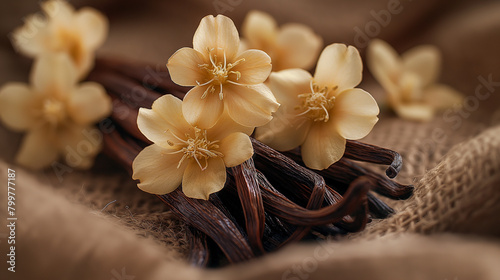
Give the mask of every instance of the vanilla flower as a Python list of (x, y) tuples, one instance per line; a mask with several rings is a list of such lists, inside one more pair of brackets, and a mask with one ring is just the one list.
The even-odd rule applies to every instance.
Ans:
[(272, 119), (272, 113), (276, 111), (279, 105), (272, 93), (263, 83), (268, 77), (272, 67), (270, 57), (260, 50), (248, 50), (238, 54), (240, 41), (238, 33), (231, 19), (222, 15), (215, 17), (210, 15), (202, 19), (193, 39), (193, 48), (182, 48), (172, 55), (168, 61), (167, 67), (174, 82), (183, 86), (195, 86), (186, 95), (183, 102), (182, 109), (185, 119), (190, 123), (200, 128), (208, 129), (214, 125), (225, 110), (232, 119), (242, 125), (252, 127), (263, 125)]
[(281, 106), (270, 123), (256, 129), (255, 138), (280, 151), (286, 151), (301, 146), (302, 159), (307, 167), (320, 170), (327, 168), (343, 156), (345, 149), (346, 139), (356, 140), (366, 136), (371, 130), (378, 119), (379, 108), (376, 102), (370, 94), (363, 90), (354, 87), (358, 85), (362, 78), (362, 63), (359, 53), (354, 47), (341, 44), (333, 44), (326, 47), (321, 54), (319, 59), (314, 77), (304, 70), (300, 69), (289, 69), (271, 73), (269, 80), (270, 87)]
[(24, 25), (13, 32), (12, 36), (14, 45), (20, 52), (29, 57), (36, 57), (46, 52), (63, 52), (69, 55), (76, 66), (78, 77), (82, 78), (89, 72), (93, 65), (94, 61), (94, 53), (97, 48), (102, 45), (107, 35), (108, 27), (108, 23), (106, 17), (95, 9), (85, 7), (76, 12), (68, 2), (61, 0), (50, 0), (40, 4), (44, 13), (44, 17), (39, 14), (32, 15), (27, 18)]
[(416, 47), (410, 50), (399, 57), (395, 50), (384, 41), (376, 39), (371, 42), (368, 48), (367, 53), (368, 65), (372, 73), (385, 90), (387, 94), (389, 104), (399, 116), (408, 119), (426, 121), (432, 119), (436, 111), (452, 107), (457, 104), (461, 103), (462, 99), (461, 94), (449, 86), (442, 84), (436, 82), (440, 71), (441, 56), (439, 50), (435, 47), (428, 45)]
[(100, 140), (88, 135), (94, 134), (92, 125), (107, 115), (111, 113), (111, 102), (103, 87), (93, 82), (87, 82), (80, 85), (77, 84), (77, 71), (68, 56), (64, 54), (47, 54), (38, 58), (35, 62), (30, 77), (31, 85), (20, 83), (9, 83), (0, 88), (0, 118), (6, 126), (14, 130), (27, 132), (16, 158), (17, 163), (33, 169), (38, 169), (48, 166), (61, 155), (65, 157), (72, 167), (83, 168), (90, 167), (101, 146)]
[(273, 71), (277, 71), (292, 68), (299, 68), (308, 69), (312, 67), (316, 61), (323, 44), (321, 37), (315, 34), (312, 29), (302, 24), (292, 23), (285, 24), (279, 29), (275, 20), (269, 14), (258, 11), (250, 11), (243, 22), (242, 32), (245, 39), (246, 47), (258, 49), (265, 51), (271, 58), (273, 66)]
[(182, 112), (182, 101), (171, 95), (164, 95), (154, 102), (151, 109), (140, 108), (137, 122), (140, 130), (146, 137), (154, 143), (140, 152), (133, 162), (133, 178), (140, 180), (138, 187), (145, 192), (156, 194), (164, 194), (172, 192), (182, 183), (182, 190), (187, 197), (207, 200), (211, 193), (217, 192), (223, 188), (226, 180), (226, 167), (232, 167), (240, 164), (249, 159), (253, 154), (253, 148), (249, 136), (253, 129), (239, 125), (233, 121), (225, 114), (220, 119), (215, 126), (209, 129), (201, 129), (188, 123), (184, 118)]

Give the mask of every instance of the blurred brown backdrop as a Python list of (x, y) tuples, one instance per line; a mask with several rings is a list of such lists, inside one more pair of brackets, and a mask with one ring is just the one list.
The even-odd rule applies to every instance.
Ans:
[[(462, 84), (458, 81), (467, 78), (474, 79), (478, 74), (498, 71), (496, 64), (500, 55), (496, 53), (500, 46), (500, 2), (493, 0), (422, 0), (418, 1), (406, 0), (359, 0), (353, 1), (333, 0), (256, 0), (218, 0), (156, 1), (72, 0), (75, 7), (91, 6), (101, 10), (109, 17), (111, 23), (109, 37), (100, 53), (118, 55), (160, 64), (165, 64), (169, 56), (180, 47), (191, 45), (192, 36), (201, 18), (206, 15), (224, 13), (233, 19), (237, 27), (240, 27), (244, 17), (249, 10), (258, 9), (272, 14), (280, 24), (291, 22), (299, 22), (310, 26), (323, 37), (326, 44), (341, 42), (355, 45), (363, 51), (366, 39), (376, 37), (383, 38), (395, 46), (399, 52), (417, 44), (430, 43), (438, 45), (445, 55), (444, 82)], [(22, 59), (16, 55), (9, 42), (8, 35), (14, 28), (22, 24), (22, 18), (39, 10), (39, 0), (28, 0), (24, 1), (2, 1), (0, 8), (0, 55), (2, 63), (0, 71), (0, 85), (9, 80), (26, 79), (30, 61)], [(461, 72), (464, 76), (457, 80), (455, 71)], [(395, 11), (387, 18), (387, 11)]]

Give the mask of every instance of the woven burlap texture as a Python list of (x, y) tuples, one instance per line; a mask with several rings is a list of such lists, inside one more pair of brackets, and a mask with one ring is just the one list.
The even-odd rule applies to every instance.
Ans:
[(435, 168), (428, 172), (415, 186), (415, 193), (399, 212), (388, 219), (372, 225), (366, 230), (355, 238), (374, 238), (390, 234), (405, 233), (421, 233), (428, 234), (440, 232), (448, 232), (486, 234), (500, 236), (500, 216), (493, 213), (500, 213), (500, 144), (500, 127), (487, 130), (477, 137), (467, 142), (461, 143), (451, 150), (448, 154)]

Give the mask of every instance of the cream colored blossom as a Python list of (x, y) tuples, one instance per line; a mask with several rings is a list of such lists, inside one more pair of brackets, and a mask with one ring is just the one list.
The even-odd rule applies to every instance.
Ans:
[(253, 148), (249, 136), (253, 129), (239, 125), (233, 121), (224, 113), (215, 126), (209, 129), (201, 129), (188, 123), (183, 117), (181, 100), (171, 95), (164, 95), (154, 102), (151, 109), (140, 108), (137, 122), (139, 128), (144, 135), (154, 143), (140, 152), (133, 163), (133, 178), (140, 180), (138, 187), (145, 192), (156, 194), (164, 194), (172, 192), (182, 183), (182, 190), (186, 196), (198, 199), (208, 199), (211, 193), (217, 192), (223, 188), (226, 180), (226, 167), (232, 167), (240, 164), (249, 159), (253, 154)]
[(243, 22), (242, 33), (245, 39), (245, 47), (263, 50), (271, 57), (273, 67), (273, 71), (277, 71), (292, 68), (299, 68), (308, 69), (312, 67), (316, 61), (323, 44), (321, 37), (315, 34), (312, 29), (307, 26), (302, 24), (292, 23), (285, 24), (279, 28), (275, 20), (269, 14), (259, 11), (250, 11)]
[(97, 48), (102, 45), (107, 35), (108, 29), (108, 23), (106, 17), (95, 9), (85, 7), (77, 11), (68, 3), (62, 0), (49, 0), (41, 4), (44, 17), (40, 13), (29, 16), (25, 21), (25, 24), (14, 31), (12, 37), (14, 46), (22, 53), (29, 57), (36, 57), (46, 52), (62, 52), (67, 53), (75, 64), (77, 69), (78, 77), (82, 78), (89, 72), (93, 65), (94, 61), (94, 53)]
[(97, 139), (89, 139), (89, 135), (93, 129), (93, 124), (111, 113), (111, 102), (103, 87), (93, 82), (87, 82), (80, 85), (77, 84), (77, 72), (69, 57), (65, 54), (46, 54), (36, 60), (31, 73), (31, 85), (20, 83), (7, 83), (0, 90), (0, 118), (6, 126), (14, 130), (27, 132), (16, 158), (17, 163), (33, 169), (38, 169), (48, 166), (62, 155), (66, 158), (75, 157), (74, 153), (78, 152), (79, 159), (71, 162), (71, 167), (86, 168), (91, 166), (93, 159), (100, 149), (101, 145)]
[(231, 19), (221, 15), (214, 17), (210, 15), (202, 19), (193, 39), (193, 48), (182, 48), (172, 55), (168, 61), (167, 67), (174, 82), (183, 86), (195, 86), (186, 95), (183, 102), (182, 109), (185, 119), (190, 123), (198, 127), (207, 129), (213, 126), (225, 110), (232, 119), (240, 124), (253, 127), (263, 125), (272, 119), (272, 112), (276, 111), (279, 105), (271, 92), (263, 83), (268, 77), (272, 67), (269, 56), (260, 50), (248, 50), (241, 53), (238, 52), (240, 42), (237, 31)]
[(436, 82), (440, 72), (441, 56), (439, 51), (436, 47), (428, 45), (419, 46), (412, 49), (405, 53), (400, 57), (393, 48), (384, 41), (376, 39), (371, 42), (367, 51), (367, 63), (372, 73), (387, 93), (388, 103), (400, 117), (414, 120), (427, 121), (433, 118), (436, 111), (452, 107), (462, 102), (462, 98), (461, 94), (449, 86), (442, 84)]
[(271, 73), (269, 80), (269, 85), (281, 106), (270, 123), (256, 129), (255, 138), (280, 151), (286, 151), (301, 146), (301, 152), (304, 163), (310, 168), (321, 170), (329, 167), (343, 156), (345, 149), (346, 139), (356, 140), (366, 136), (371, 130), (378, 119), (379, 108), (376, 102), (370, 94), (363, 90), (354, 87), (358, 85), (362, 78), (362, 63), (359, 53), (354, 47), (341, 44), (333, 44), (326, 47), (321, 54), (313, 78), (307, 71), (300, 69), (289, 69)]

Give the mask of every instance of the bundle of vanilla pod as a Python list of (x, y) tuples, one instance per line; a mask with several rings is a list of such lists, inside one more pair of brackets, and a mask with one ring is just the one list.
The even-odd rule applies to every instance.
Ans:
[[(289, 243), (304, 239), (313, 239), (319, 236), (339, 236), (362, 230), (371, 218), (385, 218), (394, 212), (372, 192), (394, 199), (405, 199), (411, 196), (414, 187), (400, 184), (390, 179), (397, 175), (402, 165), (402, 158), (397, 152), (356, 141), (347, 140), (345, 153), (341, 159), (326, 169), (316, 170), (305, 167), (298, 149), (285, 152), (279, 152), (251, 137), (254, 155), (241, 164), (227, 169), (227, 180), (222, 190), (211, 194), (207, 200), (188, 198), (179, 187), (172, 192), (157, 196), (189, 226), (188, 230), (191, 247), (191, 261), (204, 266), (211, 260), (210, 255), (220, 256), (221, 250), (229, 262), (240, 262), (279, 248)], [(153, 143), (141, 133), (136, 123), (140, 108), (151, 108), (155, 100), (166, 95), (173, 95), (182, 100), (189, 88), (179, 86), (172, 82), (167, 69), (121, 59), (97, 59), (97, 66), (88, 78), (103, 85), (111, 97), (114, 110), (107, 122), (112, 122), (118, 129), (104, 132), (104, 151), (132, 173), (132, 163), (139, 153)], [(360, 166), (354, 161), (361, 161), (378, 164), (388, 165), (385, 176)]]
[[(8, 83), (0, 89), (0, 120), (10, 129), (27, 132), (16, 158), (17, 163), (31, 169), (47, 168), (62, 159), (73, 168), (90, 168), (100, 148), (128, 170), (140, 189), (155, 195), (185, 222), (191, 246), (191, 261), (199, 266), (241, 262), (277, 249), (287, 244), (301, 240), (343, 235), (362, 230), (371, 218), (385, 218), (394, 212), (372, 192), (394, 199), (405, 199), (411, 196), (414, 187), (391, 181), (401, 169), (403, 159), (397, 152), (356, 141), (368, 135), (378, 120), (379, 108), (374, 98), (367, 92), (357, 87), (362, 79), (362, 60), (357, 48), (341, 44), (330, 44), (321, 51), (322, 39), (307, 27), (299, 24), (284, 25), (280, 29), (270, 15), (255, 11), (250, 13), (244, 23), (242, 41), (232, 19), (222, 15), (204, 17), (193, 37), (193, 48), (185, 47), (178, 50), (161, 67), (115, 58), (100, 58), (94, 61), (95, 51), (104, 41), (107, 33), (107, 19), (95, 9), (83, 8), (77, 11), (64, 0), (49, 0), (42, 4), (44, 21), (35, 35), (29, 33), (36, 23), (36, 16), (29, 17), (23, 26), (13, 33), (14, 44), (20, 52), (35, 59), (30, 84)], [(425, 98), (412, 105), (412, 97), (426, 95), (434, 80), (420, 61), (427, 59), (435, 61), (435, 52), (429, 48), (420, 49), (400, 60), (385, 42), (376, 41), (369, 51), (373, 57), (369, 62), (376, 77), (389, 93), (389, 101), (398, 115), (420, 119), (430, 118), (434, 109), (424, 104)], [(87, 142), (86, 138), (95, 123), (108, 116), (99, 126), (104, 141)], [(360, 166), (356, 161), (388, 165), (385, 176)], [(83, 152), (78, 162), (68, 160), (74, 150)], [(314, 75), (306, 71), (316, 64)]]

